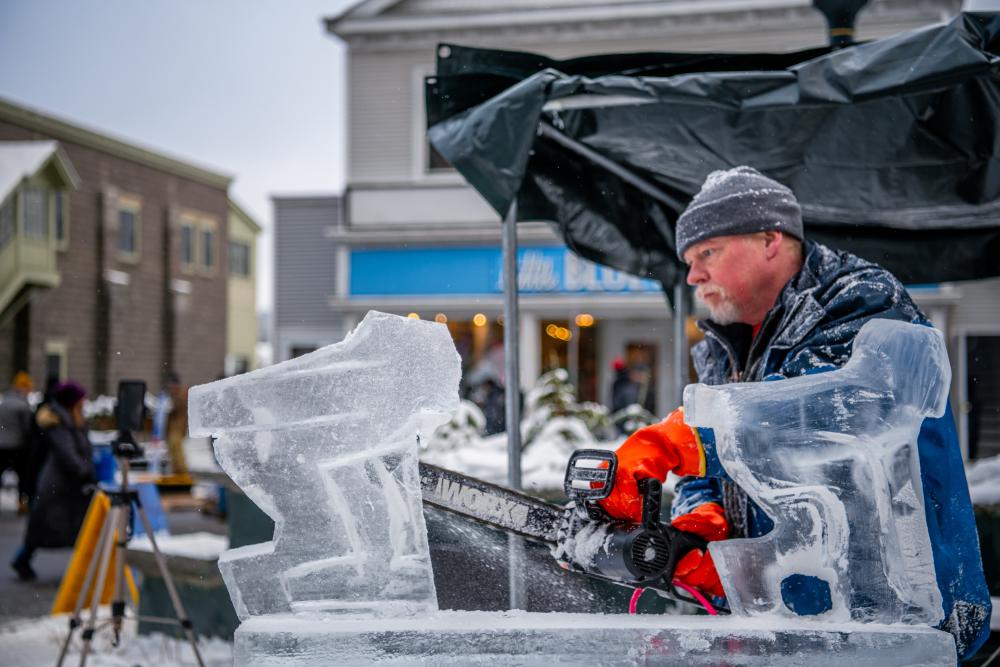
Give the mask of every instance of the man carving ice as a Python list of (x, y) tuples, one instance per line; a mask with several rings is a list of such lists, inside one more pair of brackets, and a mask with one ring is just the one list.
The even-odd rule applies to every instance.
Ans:
[[(854, 338), (864, 323), (876, 317), (930, 325), (898, 280), (887, 271), (855, 256), (805, 240), (800, 207), (791, 189), (745, 166), (710, 174), (702, 188), (677, 222), (676, 251), (689, 268), (687, 280), (710, 311), (710, 319), (698, 323), (706, 338), (691, 350), (700, 382), (710, 384), (779, 380), (842, 367), (849, 359)], [(703, 442), (701, 433), (685, 424), (680, 407), (662, 422), (636, 432), (617, 451), (619, 465), (612, 494), (600, 503), (614, 518), (638, 521), (642, 510), (636, 480), (647, 477), (665, 478), (670, 471), (682, 477), (672, 511), (674, 526), (711, 540), (765, 535), (774, 524), (737, 486), (723, 477), (706, 477), (706, 451), (711, 456), (711, 442)], [(944, 610), (943, 628), (954, 635), (960, 658), (971, 656), (988, 636), (990, 604), (983, 574), (976, 530), (950, 407), (941, 419), (925, 419), (918, 440), (927, 523)], [(710, 554), (696, 549), (681, 559), (675, 575), (685, 583), (717, 597), (724, 594)]]

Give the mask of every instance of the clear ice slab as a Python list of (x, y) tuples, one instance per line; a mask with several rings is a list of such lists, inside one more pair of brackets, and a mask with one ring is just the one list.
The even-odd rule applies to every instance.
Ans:
[(344, 341), (295, 359), (243, 375), (191, 388), (189, 402), (189, 420), (192, 436), (215, 436), (215, 453), (222, 469), (276, 524), (273, 541), (229, 550), (220, 559), (220, 568), (240, 620), (257, 615), (299, 611), (338, 613), (406, 614), (437, 609), (417, 468), (417, 438), (429, 435), (457, 409), (461, 362), (445, 325), (371, 312)]
[(945, 414), (951, 373), (943, 337), (937, 329), (879, 318), (865, 324), (854, 339), (852, 356), (844, 366), (834, 371), (771, 382), (730, 384), (721, 386), (690, 385), (685, 391), (685, 416), (688, 424), (713, 429), (720, 461), (730, 476), (775, 521), (775, 529), (760, 538), (716, 541), (709, 547), (734, 614), (796, 617), (796, 612), (785, 604), (781, 586), (807, 581), (818, 588), (827, 587), (831, 607), (816, 620), (937, 624), (944, 617), (926, 522), (917, 440), (923, 420)]
[(235, 633), (234, 663), (243, 667), (318, 667), (328, 665), (524, 665), (548, 667), (555, 665), (650, 665), (790, 667), (829, 665), (863, 667), (955, 665), (955, 650), (952, 635), (927, 627), (851, 623), (823, 624), (726, 617), (500, 612), (440, 612), (416, 618), (329, 621), (291, 617), (259, 617), (242, 624)]

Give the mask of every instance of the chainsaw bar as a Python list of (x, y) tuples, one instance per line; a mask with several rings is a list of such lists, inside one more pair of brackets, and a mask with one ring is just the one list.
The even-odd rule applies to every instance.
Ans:
[(520, 535), (549, 544), (556, 544), (556, 534), (563, 510), (559, 506), (542, 501), (526, 494), (420, 461), (419, 468), (423, 503)]

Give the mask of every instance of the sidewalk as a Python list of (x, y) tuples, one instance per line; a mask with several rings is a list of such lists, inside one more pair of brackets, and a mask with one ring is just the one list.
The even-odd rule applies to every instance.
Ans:
[[(38, 580), (31, 582), (20, 582), (8, 565), (22, 541), (27, 517), (16, 517), (15, 492), (11, 489), (5, 488), (0, 491), (0, 596), (0, 624), (23, 618), (35, 618), (49, 614), (66, 566), (71, 556), (72, 549), (42, 549), (37, 552), (32, 565), (38, 575)], [(222, 534), (226, 534), (226, 526), (220, 518), (205, 515), (188, 503), (171, 499), (164, 502), (171, 534), (182, 534), (202, 531)]]

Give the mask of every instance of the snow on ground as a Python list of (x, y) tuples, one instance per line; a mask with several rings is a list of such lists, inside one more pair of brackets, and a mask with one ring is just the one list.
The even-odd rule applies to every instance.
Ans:
[[(504, 433), (471, 440), (462, 446), (451, 449), (429, 448), (421, 453), (421, 460), (494, 483), (507, 484), (507, 437)], [(562, 438), (554, 437), (548, 439), (539, 437), (523, 450), (522, 465), (523, 488), (528, 491), (554, 491), (562, 488), (567, 461), (574, 448), (567, 445)], [(593, 441), (585, 443), (585, 448), (615, 449), (622, 441)]]
[[(190, 644), (161, 634), (137, 636), (135, 620), (127, 620), (119, 647), (112, 647), (110, 628), (99, 629), (95, 634), (95, 640), (87, 664), (96, 667), (167, 667), (197, 665)], [(68, 615), (16, 620), (0, 626), (0, 653), (4, 667), (32, 667), (55, 664), (68, 629)], [(199, 650), (206, 665), (216, 667), (229, 666), (233, 664), (232, 645), (218, 638), (200, 638)], [(79, 628), (71, 645), (66, 664), (79, 664), (81, 644)], [(108, 607), (104, 607), (99, 611), (98, 619), (109, 617)]]
[(966, 473), (973, 504), (979, 506), (995, 505), (1000, 504), (1000, 455), (975, 461), (967, 465)]

